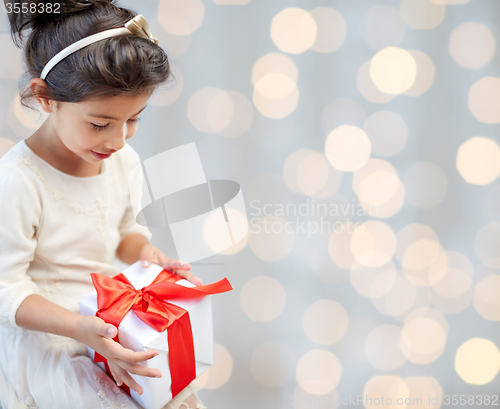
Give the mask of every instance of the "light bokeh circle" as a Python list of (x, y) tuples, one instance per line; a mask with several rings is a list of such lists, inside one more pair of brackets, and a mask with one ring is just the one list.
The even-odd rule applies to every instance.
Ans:
[(394, 371), (401, 367), (407, 360), (406, 356), (402, 352), (399, 347), (401, 332), (401, 328), (395, 325), (389, 324), (384, 324), (379, 326), (369, 333), (366, 339), (365, 348), (365, 353), (372, 366), (379, 370)]
[(446, 9), (446, 5), (440, 0), (401, 0), (400, 5), (400, 12), (403, 19), (408, 26), (413, 29), (433, 29), (440, 25), (444, 18)]
[(332, 352), (321, 349), (315, 349), (308, 352), (301, 357), (298, 362), (296, 372), (296, 379), (300, 386), (307, 392), (314, 395), (324, 395), (334, 390), (337, 386), (340, 380), (342, 372), (342, 368), (339, 360)]
[(371, 397), (371, 400), (367, 399), (362, 405), (367, 409), (380, 409), (382, 400), (380, 399), (383, 398), (385, 403), (390, 399), (394, 406), (398, 401), (403, 402), (403, 405), (397, 405), (403, 408), (408, 407), (404, 404), (404, 400), (410, 396), (409, 387), (401, 377), (397, 375), (376, 375), (369, 379), (364, 386), (362, 396)]
[(285, 290), (279, 281), (271, 277), (263, 276), (258, 276), (249, 280), (243, 287), (241, 291), (240, 302), (241, 307), (245, 313), (251, 320), (261, 322), (270, 322), (279, 316), (283, 311), (286, 301), (286, 294)]
[(395, 95), (401, 94), (410, 88), (415, 82), (417, 75), (417, 65), (415, 60), (410, 52), (404, 49), (396, 47), (386, 47), (380, 51), (371, 59), (370, 68), (370, 78), (378, 89), (383, 93)]
[(447, 177), (441, 167), (433, 163), (420, 161), (410, 166), (406, 171), (403, 177), (403, 182), (405, 186), (406, 193), (406, 197), (411, 204), (418, 208), (428, 209), (437, 205), (442, 202), (446, 195), (448, 183)]
[(323, 53), (329, 53), (333, 52), (342, 46), (346, 38), (347, 30), (347, 24), (341, 13), (330, 7), (319, 6), (310, 11), (310, 14), (316, 22), (317, 31), (315, 40), (311, 48), (312, 51)]
[(484, 319), (494, 321), (500, 321), (500, 274), (491, 274), (482, 279), (475, 287), (474, 298), (474, 306), (476, 310)]
[(201, 0), (160, 0), (158, 8), (158, 20), (167, 32), (174, 35), (180, 35), (184, 36), (189, 35), (198, 29), (201, 25), (204, 19), (205, 7)]
[(395, 253), (396, 245), (396, 237), (390, 226), (385, 223), (379, 221), (369, 220), (353, 233), (351, 239), (351, 251), (357, 262), (364, 266), (371, 267), (381, 267), (390, 261)]
[(392, 94), (386, 93), (380, 90), (374, 83), (372, 79), (370, 74), (371, 68), (372, 58), (361, 65), (358, 70), (356, 82), (356, 86), (359, 91), (367, 101), (374, 103), (380, 104), (384, 104), (389, 102), (393, 100), (398, 94)]
[(407, 356), (410, 361), (417, 363), (429, 363), (437, 359), (444, 349), (447, 339), (447, 334), (445, 330), (437, 321), (428, 317), (417, 317), (406, 322), (403, 328), (401, 336), (401, 349)]
[(224, 385), (231, 377), (233, 370), (233, 358), (227, 349), (223, 346), (216, 343), (214, 346), (214, 365), (200, 376), (193, 381), (193, 386), (197, 389), (207, 389), (212, 390), (217, 389)]
[(294, 7), (288, 7), (279, 12), (273, 19), (271, 25), (271, 38), (278, 48), (284, 52), (294, 54), (299, 54), (309, 49), (315, 43), (317, 32), (317, 27), (316, 22), (309, 12), (302, 9)]
[(320, 345), (331, 345), (343, 338), (347, 330), (349, 320), (347, 312), (341, 304), (335, 301), (326, 299), (322, 299), (317, 301), (307, 308), (303, 317), (303, 325), (304, 331), (310, 340)]
[(469, 21), (461, 24), (452, 31), (449, 42), (449, 51), (451, 56), (459, 66), (469, 69), (480, 69), (490, 62), (495, 53), (496, 41), (494, 36), (490, 29), (485, 25), (481, 23)]
[(369, 267), (363, 266), (357, 262), (353, 263), (350, 273), (350, 282), (359, 294), (364, 297), (373, 298), (380, 298), (389, 292), (395, 286), (397, 275), (397, 270), (393, 262), (389, 261), (388, 263), (380, 267)]
[(200, 132), (211, 133), (219, 133), (231, 123), (234, 111), (234, 106), (230, 96), (224, 91), (215, 87), (203, 87), (191, 95), (188, 101), (187, 108), (187, 116), (192, 125)]
[(364, 129), (372, 144), (372, 154), (385, 157), (391, 157), (397, 154), (403, 149), (407, 142), (409, 130), (405, 120), (398, 114), (394, 112), (384, 110), (373, 113), (367, 120), (364, 125)]
[(465, 383), (476, 385), (485, 385), (492, 381), (497, 375), (500, 370), (500, 352), (497, 346), (490, 340), (482, 338), (471, 338), (460, 346), (457, 351), (455, 357), (455, 370)]
[(325, 154), (333, 167), (341, 171), (352, 172), (362, 167), (369, 159), (371, 151), (371, 144), (370, 140), (364, 131), (357, 127), (349, 125), (342, 125), (331, 132), (327, 137), (325, 145)]
[(251, 226), (249, 242), (250, 247), (256, 256), (265, 261), (278, 261), (290, 254), (293, 248), (295, 240), (295, 234), (290, 223), (279, 216), (265, 216), (258, 220), (255, 224)]
[(432, 86), (434, 82), (435, 74), (435, 67), (433, 62), (431, 58), (425, 53), (421, 51), (415, 50), (408, 50), (414, 59), (417, 65), (417, 73), (416, 78), (412, 86), (402, 93), (409, 96), (419, 96), (423, 94), (429, 90)]
[(500, 123), (500, 78), (488, 76), (479, 80), (472, 85), (469, 92), (468, 101), (468, 107), (478, 121), (489, 124), (496, 124)]
[(482, 136), (476, 136), (469, 139), (460, 146), (457, 153), (456, 164), (457, 169), (461, 176), (469, 183), (475, 185), (486, 185), (491, 183), (499, 177), (500, 173), (500, 148), (496, 141)]
[(474, 249), (477, 256), (484, 265), (490, 268), (500, 268), (500, 256), (498, 253), (498, 246), (500, 242), (500, 222), (491, 222), (480, 229), (477, 233), (475, 238)]

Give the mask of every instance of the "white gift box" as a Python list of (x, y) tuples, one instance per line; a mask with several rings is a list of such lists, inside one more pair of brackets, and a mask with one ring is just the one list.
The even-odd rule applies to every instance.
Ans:
[[(149, 349), (157, 349), (160, 355), (139, 364), (149, 367), (159, 369), (162, 374), (162, 378), (153, 378), (132, 374), (133, 379), (143, 388), (142, 396), (130, 389), (131, 397), (145, 409), (160, 409), (172, 399), (170, 367), (169, 369), (167, 333), (168, 329), (164, 332), (158, 332), (139, 319), (131, 309), (124, 317), (118, 329), (118, 338), (122, 346), (137, 351), (143, 351)], [(214, 348), (211, 299), (208, 295), (194, 298), (185, 299), (165, 300), (188, 311), (192, 329), (196, 364), (196, 377), (198, 377), (214, 364)], [(153, 263), (149, 268), (143, 268), (138, 261), (122, 272), (136, 289), (140, 289), (150, 284), (164, 268)], [(95, 289), (79, 301), (80, 313), (85, 316), (95, 316), (98, 309), (97, 304), (97, 293)], [(186, 287), (195, 287), (195, 285), (183, 279), (174, 283)], [(94, 359), (94, 351), (88, 347), (90, 357)], [(98, 363), (101, 367), (104, 371), (104, 364)]]

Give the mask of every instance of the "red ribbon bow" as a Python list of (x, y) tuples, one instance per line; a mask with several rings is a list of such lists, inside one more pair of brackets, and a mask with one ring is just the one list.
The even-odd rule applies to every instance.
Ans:
[[(92, 280), (97, 292), (97, 298), (98, 310), (95, 315), (118, 328), (122, 320), (131, 308), (138, 318), (159, 332), (164, 332), (168, 327), (167, 336), (169, 351), (169, 363), (172, 383), (171, 385), (173, 398), (192, 381), (196, 378), (196, 370), (193, 337), (188, 311), (171, 303), (164, 301), (164, 299), (181, 299), (198, 297), (230, 291), (232, 288), (227, 278), (211, 284), (192, 287), (186, 287), (174, 284), (183, 277), (163, 269), (151, 284), (139, 290), (135, 289), (126, 277), (121, 273), (112, 278), (96, 273), (91, 273)], [(106, 358), (95, 352), (94, 362), (104, 362), (108, 373), (111, 377)], [(113, 339), (118, 342), (118, 335)]]

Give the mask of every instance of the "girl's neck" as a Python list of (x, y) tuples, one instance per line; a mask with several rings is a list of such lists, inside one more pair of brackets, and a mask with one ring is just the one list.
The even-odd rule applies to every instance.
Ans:
[(49, 117), (37, 131), (25, 140), (29, 148), (38, 156), (55, 168), (70, 175), (78, 177), (90, 177), (100, 174), (101, 170), (101, 163), (93, 164), (87, 162), (71, 151), (65, 146), (54, 131), (50, 132), (50, 125)]

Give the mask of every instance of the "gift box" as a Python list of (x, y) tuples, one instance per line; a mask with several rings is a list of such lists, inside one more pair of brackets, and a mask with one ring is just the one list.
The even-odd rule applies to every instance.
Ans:
[[(224, 279), (212, 284), (197, 286), (156, 264), (144, 269), (138, 261), (113, 278), (93, 273), (92, 280), (96, 289), (79, 300), (80, 311), (83, 316), (99, 316), (105, 321), (118, 327), (117, 341), (124, 347), (136, 351), (155, 349), (160, 355), (139, 364), (158, 369), (162, 372), (162, 378), (153, 378), (130, 374), (143, 389), (142, 396), (124, 386), (133, 399), (145, 409), (160, 409), (167, 403), (184, 387), (211, 367), (214, 363), (214, 348), (211, 300), (209, 295), (232, 290), (228, 280)], [(107, 370), (106, 359), (88, 347), (91, 358), (99, 364), (103, 370)]]

